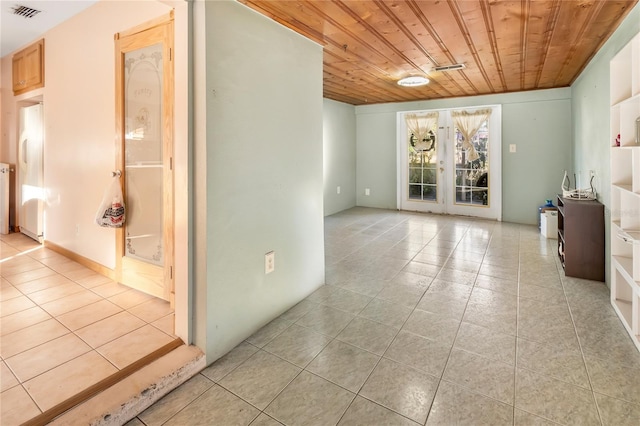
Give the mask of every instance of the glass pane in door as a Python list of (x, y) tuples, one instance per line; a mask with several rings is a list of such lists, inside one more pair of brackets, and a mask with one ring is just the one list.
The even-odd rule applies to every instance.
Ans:
[(125, 205), (127, 212), (125, 227), (125, 256), (161, 266), (164, 262), (163, 243), (163, 120), (163, 69), (162, 44), (156, 44), (126, 53), (124, 59), (125, 150), (124, 154), (125, 172)]
[(408, 149), (409, 171), (408, 186), (409, 184), (408, 198), (413, 201), (422, 201), (437, 202), (437, 181), (438, 177), (437, 172), (436, 135), (431, 131), (429, 131), (429, 137), (422, 141), (416, 141), (412, 133), (408, 135), (409, 141)]
[(477, 133), (473, 136), (471, 143), (475, 148), (479, 156), (476, 160), (470, 161), (467, 160), (467, 152), (463, 147), (463, 136), (459, 129), (455, 127), (455, 194), (454, 199), (456, 204), (460, 204), (472, 206), (489, 206), (489, 192), (488, 188), (489, 176), (489, 132), (487, 120), (481, 126)]

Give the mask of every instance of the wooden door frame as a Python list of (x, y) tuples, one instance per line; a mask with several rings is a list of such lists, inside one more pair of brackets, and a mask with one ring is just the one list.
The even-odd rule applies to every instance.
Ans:
[[(116, 149), (115, 158), (116, 170), (121, 170), (122, 182), (126, 179), (126, 171), (124, 165), (124, 145), (125, 141), (124, 130), (124, 76), (123, 59), (124, 55), (121, 44), (123, 39), (148, 31), (168, 31), (167, 43), (164, 47), (166, 56), (168, 60), (168, 66), (164, 67), (163, 90), (163, 161), (165, 165), (163, 175), (163, 188), (170, 188), (170, 191), (163, 191), (163, 231), (165, 254), (165, 262), (163, 270), (164, 292), (163, 298), (170, 301), (173, 307), (175, 300), (175, 287), (173, 270), (175, 257), (174, 236), (174, 191), (173, 162), (174, 92), (174, 67), (173, 56), (174, 32), (174, 11), (168, 14), (151, 20), (127, 30), (115, 34), (115, 84), (116, 102), (115, 109)], [(125, 249), (125, 236), (123, 228), (116, 228), (116, 279), (121, 282), (122, 276), (122, 259)]]

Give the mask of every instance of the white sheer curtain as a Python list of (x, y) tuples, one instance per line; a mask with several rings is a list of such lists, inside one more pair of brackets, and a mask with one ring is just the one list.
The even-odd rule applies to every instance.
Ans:
[(455, 125), (461, 132), (464, 138), (463, 143), (463, 147), (466, 151), (467, 155), (467, 161), (473, 161), (479, 158), (479, 156), (475, 148), (471, 143), (471, 140), (475, 135), (484, 121), (488, 119), (492, 111), (491, 109), (484, 109), (473, 112), (469, 112), (465, 110), (451, 111), (451, 115)]
[(437, 131), (437, 127), (439, 114), (437, 111), (423, 114), (407, 114), (405, 117), (406, 123), (408, 128), (415, 138), (415, 149), (418, 151), (422, 151), (428, 149), (431, 145), (426, 141), (430, 139), (429, 130), (433, 131), (434, 135)]

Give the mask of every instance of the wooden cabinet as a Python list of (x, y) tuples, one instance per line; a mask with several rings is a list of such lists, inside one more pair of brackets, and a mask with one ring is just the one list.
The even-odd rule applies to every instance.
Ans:
[(604, 219), (604, 205), (594, 200), (576, 200), (568, 199), (558, 196), (558, 251), (566, 276), (581, 278), (590, 280), (605, 281), (605, 242)]
[(15, 96), (44, 86), (44, 39), (37, 42), (18, 52), (13, 55), (12, 62), (13, 91)]
[(610, 194), (611, 230), (610, 234), (611, 256), (611, 275), (610, 279), (611, 293), (611, 304), (637, 347), (640, 349), (640, 136), (637, 122), (640, 118), (640, 34), (638, 34), (610, 61), (610, 69)]

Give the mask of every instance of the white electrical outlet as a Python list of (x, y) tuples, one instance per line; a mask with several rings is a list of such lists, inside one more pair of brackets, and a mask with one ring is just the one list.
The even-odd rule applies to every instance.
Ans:
[(370, 194), (370, 188), (365, 188), (365, 196), (369, 196)]
[(340, 194), (341, 192), (341, 187), (339, 186), (337, 186), (337, 194)]
[(271, 251), (265, 254), (265, 274), (269, 274), (275, 270), (275, 251)]
[(512, 153), (516, 153), (516, 144), (510, 144), (509, 147), (509, 152)]
[(80, 225), (78, 224), (76, 224), (76, 236), (79, 236), (80, 232)]

